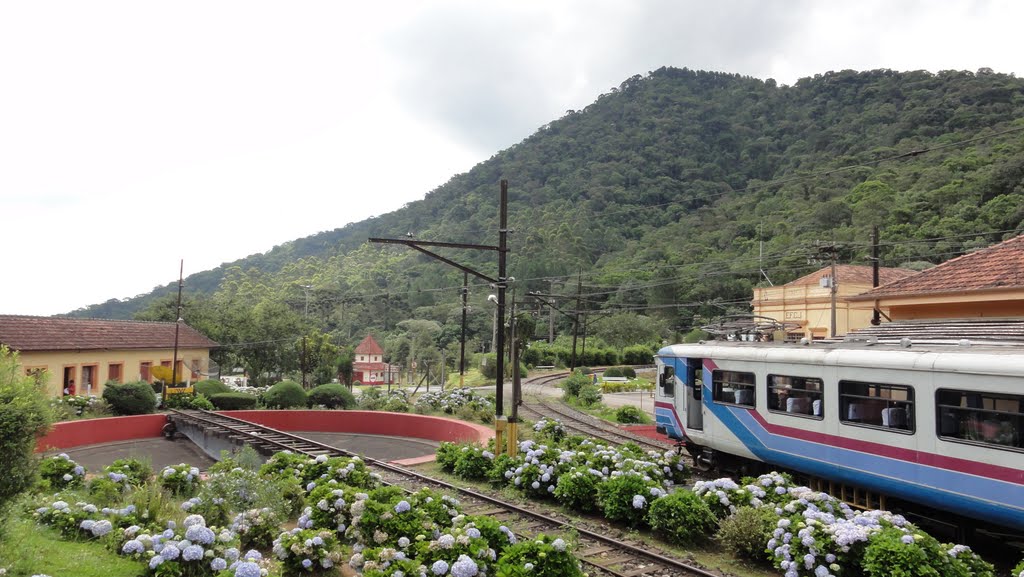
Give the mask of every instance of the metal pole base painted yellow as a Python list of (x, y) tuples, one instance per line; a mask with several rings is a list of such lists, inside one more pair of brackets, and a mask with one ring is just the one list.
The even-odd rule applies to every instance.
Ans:
[(509, 422), (506, 427), (507, 443), (507, 454), (512, 457), (516, 456), (518, 452), (518, 422)]
[(505, 446), (506, 438), (506, 429), (509, 424), (506, 417), (498, 414), (495, 418), (495, 448), (494, 452), (496, 456), (504, 453), (506, 448)]

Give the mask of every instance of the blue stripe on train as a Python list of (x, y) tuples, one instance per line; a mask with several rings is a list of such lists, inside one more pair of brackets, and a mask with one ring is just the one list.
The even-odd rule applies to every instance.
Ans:
[[(750, 451), (763, 461), (822, 477), (877, 490), (884, 493), (976, 518), (981, 518), (1017, 528), (1024, 528), (1024, 491), (1016, 484), (918, 464), (770, 433), (747, 410), (709, 402), (706, 406)], [(710, 387), (705, 386), (704, 398), (711, 399)]]

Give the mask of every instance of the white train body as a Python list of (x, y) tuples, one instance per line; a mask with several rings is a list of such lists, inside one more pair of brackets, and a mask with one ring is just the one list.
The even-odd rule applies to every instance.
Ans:
[(1024, 531), (1024, 353), (1016, 348), (903, 348), (881, 345), (810, 345), (713, 342), (705, 344), (667, 346), (658, 352), (657, 424), (669, 437), (685, 441), (695, 455), (725, 454), (755, 460)]

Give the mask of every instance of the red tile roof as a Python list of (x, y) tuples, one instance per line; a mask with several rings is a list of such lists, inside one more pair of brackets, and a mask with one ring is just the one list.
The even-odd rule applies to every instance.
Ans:
[(376, 355), (383, 355), (383, 351), (379, 344), (373, 339), (372, 335), (367, 335), (355, 349), (355, 353), (359, 354)]
[[(873, 282), (871, 266), (859, 265), (836, 265), (836, 274), (838, 278), (838, 284), (852, 283), (870, 286)], [(903, 269), (879, 267), (879, 284), (883, 285), (915, 275), (915, 271)], [(831, 267), (829, 266), (788, 283), (784, 286), (798, 286), (811, 285), (818, 286), (820, 279), (831, 275)]]
[(858, 299), (926, 294), (953, 293), (1000, 289), (1017, 289), (1024, 288), (1024, 234), (990, 247), (960, 256), (923, 271), (912, 277), (891, 283), (858, 296)]
[[(0, 342), (12, 349), (22, 351), (46, 351), (172, 348), (174, 344), (175, 322), (131, 321), (7, 315), (0, 315)], [(178, 332), (178, 346), (183, 349), (212, 348), (219, 345), (188, 325), (182, 323)]]

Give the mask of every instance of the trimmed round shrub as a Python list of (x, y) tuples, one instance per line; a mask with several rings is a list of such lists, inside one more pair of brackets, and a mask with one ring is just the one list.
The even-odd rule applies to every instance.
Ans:
[(208, 379), (199, 381), (194, 384), (194, 389), (197, 394), (201, 394), (209, 398), (216, 394), (227, 393), (232, 392), (232, 389), (221, 381), (216, 379)]
[(258, 400), (256, 396), (245, 393), (219, 393), (211, 396), (210, 401), (215, 408), (222, 410), (237, 410), (256, 409)]
[(757, 508), (745, 506), (737, 509), (734, 514), (720, 521), (719, 528), (716, 538), (726, 550), (741, 558), (765, 562), (769, 561), (769, 557), (766, 551), (766, 545), (771, 538), (778, 519), (773, 507), (767, 507)]
[(603, 373), (603, 377), (622, 377), (624, 376), (622, 372), (622, 367), (608, 367)]
[(575, 372), (562, 382), (562, 387), (566, 396), (573, 397), (578, 397), (582, 388), (591, 382), (591, 378), (586, 376), (581, 370), (577, 369)]
[(120, 384), (116, 383), (109, 383), (104, 389), (102, 397), (111, 407), (116, 415), (135, 415), (152, 413), (157, 405), (156, 396), (150, 384), (143, 381)]
[(602, 395), (600, 387), (592, 384), (586, 384), (581, 389), (578, 398), (581, 404), (585, 406), (592, 406), (601, 402)]
[(649, 502), (653, 496), (650, 492), (651, 485), (639, 473), (628, 473), (608, 478), (598, 485), (597, 500), (606, 518), (615, 521), (622, 521), (633, 527), (641, 526), (648, 512)]
[(271, 386), (263, 395), (264, 404), (269, 408), (291, 409), (294, 408), (306, 408), (307, 396), (305, 391), (300, 384), (294, 381), (286, 380)]
[(634, 345), (626, 347), (622, 350), (622, 362), (629, 365), (648, 365), (653, 364), (653, 352), (650, 347), (642, 345)]
[(631, 405), (625, 405), (616, 410), (615, 417), (616, 421), (623, 424), (640, 423), (644, 422), (644, 413), (638, 408)]
[(164, 398), (164, 405), (166, 408), (185, 409), (192, 409), (213, 410), (214, 406), (208, 398), (201, 394), (175, 393)]
[(652, 528), (671, 542), (679, 544), (699, 543), (707, 540), (717, 527), (717, 519), (703, 499), (689, 490), (678, 490), (666, 496), (653, 501), (648, 512), (647, 520)]
[(329, 409), (347, 409), (355, 407), (357, 403), (355, 397), (345, 386), (338, 383), (328, 383), (316, 387), (309, 391), (307, 398), (307, 402), (310, 407), (321, 405)]

